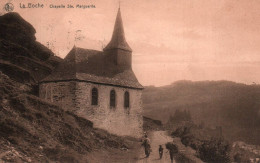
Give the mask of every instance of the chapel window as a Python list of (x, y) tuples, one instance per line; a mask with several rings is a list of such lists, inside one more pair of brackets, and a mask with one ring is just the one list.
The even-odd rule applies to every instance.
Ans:
[(129, 93), (127, 90), (124, 95), (124, 106), (125, 108), (129, 108), (130, 104), (130, 100)]
[(98, 105), (98, 92), (97, 88), (93, 88), (92, 91), (92, 100), (91, 104), (94, 105)]
[(116, 105), (116, 94), (115, 90), (111, 90), (110, 93), (110, 107), (115, 107)]

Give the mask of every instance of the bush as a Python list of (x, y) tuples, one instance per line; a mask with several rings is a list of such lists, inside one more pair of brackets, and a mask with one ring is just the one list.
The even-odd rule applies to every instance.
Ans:
[(202, 160), (206, 162), (215, 163), (220, 163), (218, 162), (225, 163), (230, 162), (230, 154), (231, 148), (228, 142), (224, 141), (224, 139), (222, 138), (215, 138), (215, 135), (211, 133), (206, 129), (201, 129), (195, 126), (184, 126), (177, 128), (173, 133), (172, 131), (172, 136), (176, 136), (181, 138), (181, 142), (186, 146), (188, 146), (192, 148), (197, 151), (198, 157)]
[(245, 154), (240, 153), (236, 153), (233, 157), (234, 157), (234, 161), (238, 163), (250, 163), (250, 157)]
[(226, 163), (230, 162), (230, 154), (231, 148), (228, 142), (227, 142), (222, 139), (212, 139), (208, 141), (203, 141), (203, 143), (199, 146), (198, 151), (199, 158), (206, 162), (217, 163), (221, 162), (222, 163)]

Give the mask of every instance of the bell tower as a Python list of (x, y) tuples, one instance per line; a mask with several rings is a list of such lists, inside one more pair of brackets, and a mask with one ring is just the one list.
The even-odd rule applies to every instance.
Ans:
[(114, 28), (113, 34), (111, 39), (107, 46), (103, 49), (103, 50), (105, 54), (106, 62), (108, 62), (108, 65), (113, 66), (113, 67), (116, 66), (118, 70), (123, 71), (123, 70), (127, 70), (132, 68), (132, 50), (126, 41), (124, 31), (123, 24), (121, 16), (120, 7), (119, 7), (115, 23)]

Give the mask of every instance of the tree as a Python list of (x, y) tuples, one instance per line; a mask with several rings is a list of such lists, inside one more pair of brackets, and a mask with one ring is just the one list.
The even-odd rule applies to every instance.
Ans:
[(185, 110), (183, 111), (177, 109), (172, 117), (172, 114), (169, 119), (168, 123), (179, 123), (185, 121), (191, 122), (192, 120), (190, 112)]

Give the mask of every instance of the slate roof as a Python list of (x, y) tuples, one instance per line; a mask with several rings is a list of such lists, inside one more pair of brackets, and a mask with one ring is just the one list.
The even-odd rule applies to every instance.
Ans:
[[(139, 89), (143, 89), (143, 87), (138, 81), (136, 77), (131, 68), (129, 69), (123, 69), (118, 67), (114, 64), (105, 60), (105, 56), (104, 52), (100, 51), (93, 50), (80, 48), (74, 46), (73, 48), (65, 58), (63, 62), (53, 71), (51, 75), (46, 78), (41, 82), (63, 81), (70, 80), (76, 80), (92, 82), (97, 83), (117, 86), (134, 88)], [(120, 49), (132, 52), (132, 50), (127, 43), (125, 38), (122, 19), (120, 9), (119, 7), (118, 11), (113, 33), (111, 40), (108, 44), (104, 49), (104, 51), (112, 49)]]
[(73, 48), (65, 58), (63, 62), (52, 72), (53, 73), (40, 82), (64, 81), (69, 80), (76, 80), (92, 82), (97, 83), (117, 86), (133, 88), (139, 89), (143, 89), (143, 87), (138, 81), (132, 69), (121, 71), (116, 70), (112, 67), (105, 64), (105, 56), (103, 52), (94, 50), (79, 48), (74, 46)]

